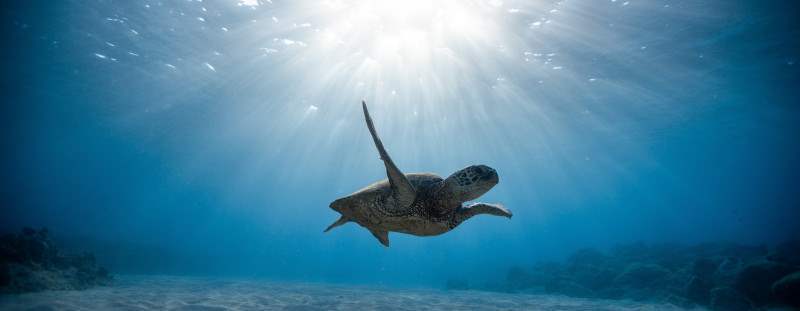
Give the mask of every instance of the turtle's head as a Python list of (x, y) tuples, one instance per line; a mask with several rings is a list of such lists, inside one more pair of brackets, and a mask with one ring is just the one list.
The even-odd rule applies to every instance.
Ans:
[(350, 202), (351, 202), (351, 198), (349, 196), (337, 199), (330, 204), (329, 207), (335, 211), (336, 211), (342, 214), (350, 213), (352, 210)]
[(487, 192), (499, 182), (499, 176), (495, 170), (485, 165), (473, 165), (458, 171), (449, 176), (444, 182), (446, 191), (451, 192), (453, 198), (461, 202), (470, 201), (476, 199)]

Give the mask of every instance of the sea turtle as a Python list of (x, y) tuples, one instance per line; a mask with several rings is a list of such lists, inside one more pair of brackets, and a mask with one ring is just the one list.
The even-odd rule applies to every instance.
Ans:
[(445, 179), (430, 173), (419, 173), (403, 174), (390, 158), (377, 134), (367, 108), (366, 103), (362, 101), (363, 110), (368, 128), (386, 169), (388, 178), (374, 183), (352, 194), (334, 201), (330, 204), (330, 208), (340, 213), (341, 217), (327, 228), (324, 232), (352, 221), (366, 228), (385, 246), (389, 246), (388, 232), (392, 231), (421, 236), (432, 236), (448, 232), (466, 220), (478, 214), (487, 214), (512, 218), (512, 213), (499, 204), (480, 203), (464, 204), (481, 196), (498, 183), (499, 179), (496, 170), (484, 165), (475, 165), (467, 167), (454, 173)]

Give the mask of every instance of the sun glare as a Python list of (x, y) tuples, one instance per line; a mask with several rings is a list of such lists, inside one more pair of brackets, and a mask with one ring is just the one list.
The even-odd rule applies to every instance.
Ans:
[(483, 26), (482, 18), (475, 5), (465, 1), (423, 1), (419, 0), (399, 1), (385, 1), (366, 1), (346, 4), (332, 1), (326, 2), (326, 27), (321, 33), (321, 46), (332, 48), (366, 52), (370, 58), (384, 61), (399, 58), (406, 62), (422, 59), (436, 48), (446, 47), (451, 40), (478, 40), (487, 29)]

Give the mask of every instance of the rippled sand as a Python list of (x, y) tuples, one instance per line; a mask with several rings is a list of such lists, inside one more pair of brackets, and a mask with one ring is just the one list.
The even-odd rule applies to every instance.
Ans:
[(114, 286), (83, 291), (58, 291), (6, 296), (0, 296), (0, 310), (106, 310), (110, 309), (129, 310), (353, 310), (681, 310), (676, 306), (625, 301), (582, 299), (545, 295), (509, 294), (475, 291), (449, 291), (439, 290), (379, 288), (309, 283), (282, 283), (262, 281), (179, 277), (162, 277), (124, 276), (118, 278)]

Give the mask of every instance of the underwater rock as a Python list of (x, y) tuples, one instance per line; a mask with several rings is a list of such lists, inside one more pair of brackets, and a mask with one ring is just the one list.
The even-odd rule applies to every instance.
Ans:
[(706, 279), (710, 279), (716, 271), (719, 265), (720, 265), (720, 261), (714, 260), (707, 258), (701, 258), (693, 261), (692, 271), (693, 275), (702, 278)]
[(799, 276), (787, 277), (790, 273), (800, 270), (800, 266), (791, 265), (795, 256), (791, 247), (796, 242), (786, 242), (771, 251), (763, 245), (752, 246), (729, 243), (708, 243), (686, 246), (672, 244), (650, 245), (638, 243), (617, 246), (606, 252), (590, 249), (578, 250), (562, 262), (548, 262), (535, 264), (531, 268), (515, 267), (508, 271), (505, 286), (496, 287), (506, 291), (560, 294), (575, 297), (634, 300), (667, 303), (686, 308), (692, 308), (699, 305), (721, 310), (746, 310), (759, 306), (781, 307), (780, 303), (796, 305), (796, 283)]
[(729, 257), (724, 257), (713, 274), (712, 277), (712, 282), (720, 286), (734, 286), (737, 277), (742, 268), (745, 264), (741, 258)]
[(719, 261), (706, 258), (699, 258), (692, 263), (692, 274), (691, 278), (686, 286), (686, 291), (685, 295), (688, 300), (703, 305), (708, 305), (710, 297), (710, 291), (714, 285), (712, 279), (720, 263)]
[(593, 291), (599, 291), (611, 286), (609, 281), (614, 279), (622, 270), (622, 266), (613, 261), (612, 258), (594, 249), (581, 249), (568, 258), (566, 265), (563, 269), (563, 274), (574, 280), (579, 285)]
[(655, 285), (666, 277), (670, 272), (657, 264), (641, 263), (636, 262), (631, 264), (620, 274), (613, 280), (614, 284), (621, 287), (640, 288), (647, 288)]
[(594, 295), (593, 291), (581, 285), (570, 279), (564, 278), (559, 278), (553, 280), (545, 285), (545, 292), (550, 293), (554, 293), (561, 294), (572, 297), (577, 297), (584, 298), (593, 297)]
[(670, 296), (668, 293), (656, 288), (627, 288), (624, 293), (622, 298), (629, 300), (642, 302), (647, 301), (664, 301), (666, 297)]
[(507, 272), (506, 280), (508, 289), (512, 291), (517, 291), (529, 289), (533, 289), (544, 290), (544, 287), (563, 273), (560, 265), (556, 263), (546, 262), (534, 265), (530, 271), (520, 267), (513, 267)]
[(787, 265), (764, 260), (747, 265), (738, 273), (736, 281), (735, 288), (747, 296), (746, 297), (756, 305), (763, 305), (775, 301), (771, 288), (774, 283), (782, 278), (792, 272), (792, 268)]
[(641, 242), (636, 243), (619, 245), (613, 248), (611, 252), (611, 256), (622, 260), (626, 262), (643, 261), (647, 260), (651, 256), (649, 255), (650, 249), (645, 243)]
[(84, 289), (99, 285), (105, 285), (111, 282), (112, 276), (103, 268), (97, 266), (94, 256), (90, 254), (68, 255), (61, 254), (50, 238), (49, 233), (46, 229), (35, 230), (30, 228), (24, 228), (21, 233), (16, 235), (11, 234), (0, 236), (0, 293), (17, 293), (47, 290), (77, 290)]
[(679, 295), (669, 294), (664, 298), (662, 299), (664, 303), (666, 303), (683, 308), (684, 309), (695, 309), (695, 306), (693, 302), (684, 297)]
[(686, 290), (686, 298), (695, 303), (703, 305), (707, 305), (709, 302), (710, 294), (713, 284), (710, 280), (698, 276), (694, 276), (687, 285)]
[(794, 266), (800, 266), (800, 240), (791, 240), (780, 244), (775, 247), (775, 248), (766, 258), (772, 261)]
[(719, 287), (711, 290), (710, 295), (710, 302), (709, 306), (711, 310), (738, 311), (745, 311), (753, 309), (751, 303), (740, 293), (736, 290), (730, 287)]
[(772, 291), (775, 297), (781, 302), (800, 309), (800, 270), (784, 277), (772, 285)]
[(594, 291), (599, 291), (609, 287), (613, 284), (609, 281), (614, 279), (619, 274), (618, 270), (600, 265), (583, 265), (581, 266), (571, 266), (566, 269), (567, 273), (575, 282), (588, 289)]

